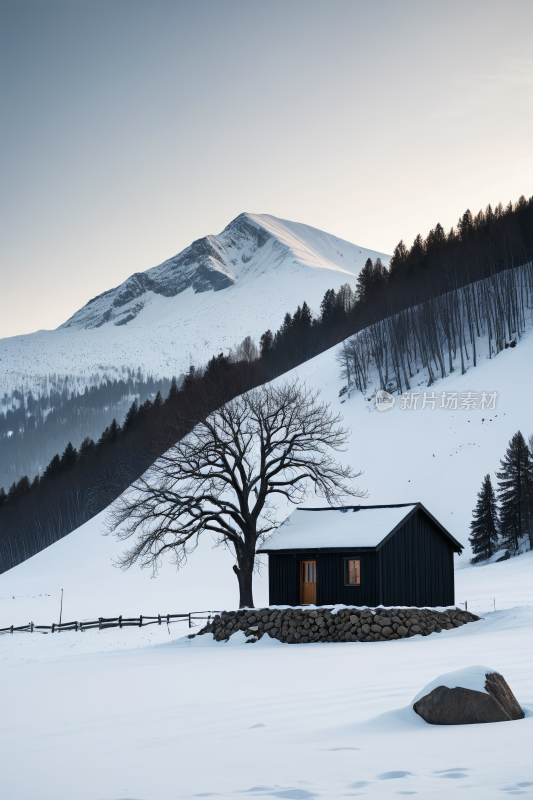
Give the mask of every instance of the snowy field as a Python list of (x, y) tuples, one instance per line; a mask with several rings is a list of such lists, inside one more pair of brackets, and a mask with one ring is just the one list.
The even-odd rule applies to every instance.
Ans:
[[(293, 799), (354, 796), (385, 797), (409, 794), (425, 797), (498, 798), (507, 794), (533, 796), (533, 682), (530, 671), (533, 652), (533, 606), (488, 614), (484, 620), (438, 635), (384, 643), (284, 645), (268, 638), (253, 646), (233, 636), (228, 644), (213, 642), (211, 637), (176, 638), (163, 628), (154, 633), (131, 629), (119, 637), (117, 630), (42, 636), (22, 634), (2, 637), (0, 645), (3, 694), (0, 740), (2, 756), (2, 796), (19, 800), (95, 800), (160, 800), (195, 797), (231, 798), (261, 796)], [(481, 663), (502, 672), (527, 715), (524, 721), (457, 727), (428, 726), (409, 707), (419, 690), (439, 674)], [(487, 592), (493, 584), (493, 575), (487, 574)]]
[[(421, 797), (495, 798), (518, 794), (533, 797), (533, 580), (533, 552), (496, 564), (470, 566), (468, 545), (463, 556), (456, 558), (456, 601), (485, 619), (439, 635), (383, 643), (284, 645), (266, 638), (256, 645), (182, 638), (189, 631), (178, 626), (77, 633), (0, 636), (2, 795), (10, 799), (164, 800), (168, 798), (269, 796), (286, 798), (417, 795)], [(512, 435), (520, 428), (526, 437), (533, 429), (529, 398), (533, 339), (532, 335), (463, 376), (457, 373), (435, 384), (435, 392), (499, 392), (495, 411), (401, 410), (398, 406), (381, 415), (359, 394), (339, 398), (340, 380), (332, 349), (295, 371), (343, 413), (353, 432), (343, 460), (364, 471), (358, 483), (369, 492), (368, 504), (422, 502), (460, 542), (467, 546), (471, 513), (484, 474), (494, 473)], [(74, 533), (0, 577), (0, 625), (58, 622), (61, 587), (64, 591), (63, 620), (232, 608), (237, 601), (237, 583), (231, 570), (232, 556), (205, 541), (179, 574), (166, 564), (156, 579), (136, 569), (122, 574), (111, 565), (123, 545), (101, 535), (104, 515), (99, 515)], [(442, 673), (482, 663), (502, 673), (528, 715), (518, 722), (448, 728), (428, 726), (409, 709), (413, 699), (426, 684)], [(254, 585), (256, 606), (267, 603), (267, 569)]]

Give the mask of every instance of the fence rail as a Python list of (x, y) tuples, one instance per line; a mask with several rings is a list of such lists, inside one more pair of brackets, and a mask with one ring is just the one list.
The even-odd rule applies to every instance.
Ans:
[(0, 635), (17, 632), (42, 633), (56, 633), (68, 631), (83, 631), (94, 629), (102, 630), (107, 628), (142, 627), (155, 624), (160, 625), (165, 624), (169, 626), (172, 622), (187, 621), (189, 628), (198, 627), (197, 622), (207, 620), (208, 625), (214, 615), (223, 613), (219, 611), (200, 611), (181, 614), (171, 614), (152, 616), (128, 617), (100, 618), (90, 621), (75, 621), (58, 624), (54, 623), (50, 626), (36, 625), (32, 622), (22, 626), (12, 626), (0, 629)]

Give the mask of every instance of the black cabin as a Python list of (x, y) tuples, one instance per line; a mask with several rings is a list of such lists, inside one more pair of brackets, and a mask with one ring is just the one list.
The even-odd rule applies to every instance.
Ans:
[(315, 604), (319, 606), (337, 604), (361, 606), (447, 606), (455, 604), (453, 552), (461, 553), (463, 546), (419, 503), (411, 504), (308, 509), (297, 509), (263, 544), (257, 552), (269, 554), (269, 605), (290, 605)]

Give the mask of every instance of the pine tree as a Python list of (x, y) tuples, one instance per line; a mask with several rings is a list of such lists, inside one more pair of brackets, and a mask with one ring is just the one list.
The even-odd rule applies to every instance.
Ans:
[(10, 503), (17, 502), (30, 492), (31, 488), (29, 480), (27, 476), (23, 476), (17, 483), (14, 482), (10, 488), (8, 494), (7, 499)]
[(260, 355), (262, 359), (268, 359), (271, 357), (273, 348), (273, 340), (274, 338), (271, 330), (269, 328), (260, 338)]
[[(117, 439), (121, 432), (121, 428), (114, 417), (111, 424), (109, 427), (109, 432), (110, 434), (109, 439), (111, 443), (114, 443)], [(150, 401), (148, 399), (144, 405), (148, 404), (151, 405)]]
[[(193, 384), (197, 377), (196, 372), (196, 368), (192, 364), (184, 378), (181, 389), (184, 391), (188, 390)], [(168, 403), (168, 397), (167, 400)]]
[(336, 294), (334, 289), (328, 289), (325, 293), (320, 305), (322, 323), (326, 326), (331, 326), (336, 322), (337, 316), (337, 301)]
[(68, 471), (72, 469), (76, 464), (78, 459), (78, 455), (77, 451), (73, 446), (71, 442), (69, 442), (66, 447), (62, 455), (60, 463), (62, 471)]
[(152, 407), (151, 401), (148, 398), (144, 403), (140, 405), (136, 418), (136, 425), (139, 425), (142, 421), (147, 415), (150, 411)]
[(501, 461), (501, 471), (496, 474), (500, 488), (498, 493), (501, 507), (500, 517), (501, 531), (505, 545), (516, 551), (519, 545), (519, 541), (525, 533), (529, 534), (531, 544), (532, 534), (531, 505), (533, 493), (533, 469), (531, 455), (522, 433), (518, 431), (511, 439), (505, 457)]
[(473, 219), (471, 211), (468, 208), (458, 221), (457, 228), (462, 241), (466, 240), (473, 231), (474, 226)]
[(391, 278), (397, 277), (402, 271), (406, 263), (408, 255), (408, 250), (402, 239), (394, 249), (390, 262), (390, 274)]
[(495, 495), (489, 473), (483, 480), (481, 491), (478, 494), (478, 501), (473, 513), (474, 518), (470, 525), (472, 533), (469, 539), (475, 556), (470, 560), (474, 563), (492, 557), (497, 548), (499, 524), (498, 511)]
[(123, 424), (124, 431), (128, 431), (132, 430), (135, 425), (139, 409), (137, 399), (134, 400), (130, 407), (126, 413)]
[(173, 376), (170, 387), (168, 395), (166, 399), (166, 403), (173, 404), (176, 400), (179, 391), (176, 377)]
[(79, 449), (79, 459), (85, 458), (89, 454), (94, 452), (96, 448), (95, 442), (90, 437), (86, 437), (82, 442)]
[(356, 294), (358, 302), (361, 303), (368, 299), (368, 296), (372, 282), (373, 272), (373, 265), (372, 260), (368, 258), (363, 268), (359, 274), (357, 279), (356, 290)]
[(2, 507), (7, 501), (7, 496), (5, 491), (3, 487), (0, 487), (0, 507)]
[(57, 453), (52, 459), (44, 471), (42, 476), (42, 480), (46, 481), (57, 477), (62, 473), (60, 456)]

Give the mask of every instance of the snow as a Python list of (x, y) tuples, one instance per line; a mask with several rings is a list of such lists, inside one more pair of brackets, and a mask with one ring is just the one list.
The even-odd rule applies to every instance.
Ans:
[[(412, 791), (423, 797), (445, 797), (451, 789), (458, 798), (498, 798), (505, 792), (530, 794), (533, 781), (531, 762), (533, 688), (531, 672), (533, 608), (488, 614), (486, 619), (449, 632), (395, 642), (292, 646), (266, 639), (251, 646), (235, 635), (227, 644), (216, 643), (209, 637), (175, 639), (163, 629), (159, 639), (136, 629), (128, 629), (129, 647), (124, 647), (115, 630), (47, 636), (13, 635), (0, 640), (3, 694), (0, 741), (3, 756), (2, 795), (19, 800), (88, 800), (92, 798), (150, 800), (213, 796), (220, 798), (259, 796), (292, 798), (362, 796), (385, 798)], [(480, 661), (494, 665), (505, 677), (528, 716), (517, 722), (463, 727), (429, 726), (412, 711), (412, 698), (439, 673)]]
[[(78, 311), (68, 324), (72, 326), (7, 338), (0, 340), (0, 396), (22, 386), (37, 393), (42, 389), (44, 376), (55, 373), (85, 378), (88, 386), (93, 375), (117, 377), (122, 367), (140, 368), (145, 375), (168, 377), (185, 373), (191, 364), (204, 365), (210, 357), (235, 346), (248, 334), (257, 342), (266, 329), (278, 330), (287, 311), (293, 313), (305, 300), (317, 315), (325, 291), (348, 282), (353, 286), (368, 257), (388, 263), (389, 255), (358, 246), (312, 227), (260, 214), (245, 214), (244, 219), (250, 231), (262, 230), (269, 239), (259, 248), (251, 233), (239, 231), (239, 217), (220, 235), (207, 238), (215, 245), (225, 265), (211, 258), (214, 271), (231, 277), (234, 284), (218, 291), (198, 291), (188, 288), (171, 298), (147, 289), (128, 304), (115, 308), (114, 299), (135, 276)], [(161, 284), (175, 280), (174, 258), (144, 273)], [(87, 329), (91, 316), (107, 312), (113, 315), (111, 320), (97, 328)], [(130, 305), (137, 316), (126, 324), (115, 326), (115, 315), (129, 316)], [(178, 268), (194, 274), (199, 267), (193, 264)]]
[(412, 701), (413, 705), (423, 697), (429, 694), (435, 689), (442, 686), (451, 689), (459, 687), (470, 690), (488, 694), (485, 687), (487, 674), (499, 674), (496, 670), (480, 665), (475, 665), (441, 675), (436, 678), (423, 688)]
[[(533, 794), (531, 755), (533, 739), (533, 551), (499, 563), (470, 565), (468, 548), (456, 560), (456, 600), (484, 618), (455, 630), (393, 642), (284, 645), (264, 637), (259, 644), (243, 644), (243, 637), (232, 637), (227, 645), (207, 636), (188, 640), (179, 625), (94, 631), (56, 635), (8, 634), (0, 637), (2, 795), (15, 800), (128, 800), (156, 800), (208, 796), (227, 798), (258, 796), (289, 798), (364, 796), (381, 799), (409, 793), (424, 798), (455, 796), (459, 800)], [(358, 484), (369, 491), (369, 504), (422, 502), (457, 540), (467, 545), (472, 510), (484, 474), (497, 470), (511, 436), (519, 429), (531, 434), (530, 398), (532, 385), (533, 335), (462, 376), (457, 372), (435, 384), (435, 391), (499, 391), (495, 412), (431, 410), (377, 412), (360, 394), (338, 397), (341, 386), (333, 348), (294, 371), (345, 417), (352, 433), (342, 460), (363, 471)], [(111, 564), (124, 545), (101, 535), (104, 515), (99, 515), (74, 533), (0, 577), (0, 626), (29, 622), (48, 624), (59, 619), (60, 588), (65, 588), (63, 619), (235, 608), (238, 593), (231, 554), (205, 539), (179, 574), (167, 563), (155, 580), (145, 571), (120, 572)], [(440, 675), (486, 663), (504, 676), (527, 716), (523, 720), (486, 725), (428, 726), (412, 709), (413, 698)], [(268, 603), (267, 570), (253, 580), (257, 606)], [(321, 503), (311, 495), (306, 503), (310, 508)]]
[(414, 504), (407, 507), (399, 508), (362, 509), (355, 511), (297, 509), (261, 546), (261, 551), (289, 549), (302, 549), (322, 547), (375, 547), (414, 509)]

